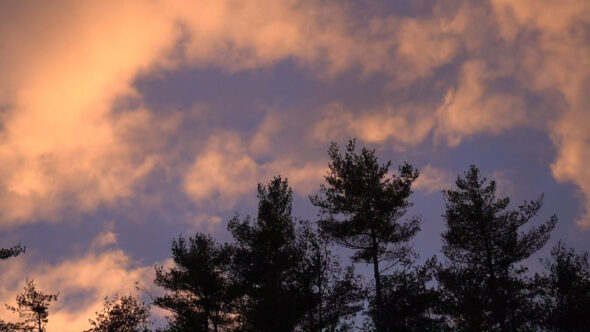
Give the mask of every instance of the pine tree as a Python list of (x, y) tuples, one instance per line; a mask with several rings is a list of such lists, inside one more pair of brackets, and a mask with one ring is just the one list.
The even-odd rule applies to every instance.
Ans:
[(434, 280), (435, 268), (437, 265), (435, 258), (427, 261), (424, 265), (418, 266), (408, 269), (397, 271), (390, 275), (385, 276), (383, 282), (383, 306), (382, 321), (385, 331), (398, 332), (437, 332), (446, 331), (447, 327), (445, 319), (439, 315), (437, 309), (440, 304), (440, 299), (438, 291), (429, 284)]
[(240, 282), (245, 298), (240, 314), (245, 330), (258, 332), (293, 331), (308, 310), (309, 300), (305, 298), (310, 292), (305, 288), (310, 286), (304, 280), (304, 268), (305, 250), (301, 247), (296, 234), (295, 222), (292, 216), (292, 193), (287, 181), (276, 176), (268, 185), (258, 184), (258, 215), (255, 220), (248, 216), (242, 221), (237, 215), (228, 223), (228, 228), (236, 241), (235, 274)]
[[(17, 256), (20, 254), (25, 252), (25, 248), (18, 244), (10, 248), (0, 248), (0, 260), (5, 260), (9, 258)], [(1, 319), (0, 320), (0, 332), (7, 331), (16, 331), (22, 327), (20, 323), (15, 323), (7, 322)]]
[(561, 241), (551, 250), (551, 259), (542, 260), (549, 273), (541, 278), (540, 283), (545, 289), (542, 303), (544, 324), (545, 328), (550, 331), (561, 332), (577, 332), (588, 331), (590, 326), (590, 265), (588, 252), (579, 253), (568, 247)]
[(304, 277), (309, 287), (303, 288), (311, 292), (306, 298), (310, 301), (308, 307), (309, 309), (299, 327), (301, 331), (310, 332), (341, 332), (354, 330), (354, 317), (364, 306), (364, 301), (366, 293), (362, 286), (362, 277), (356, 274), (353, 266), (342, 267), (339, 257), (333, 254), (330, 248), (330, 240), (307, 222), (304, 222), (300, 231), (302, 244), (306, 249), (306, 258), (304, 266)]
[(440, 269), (437, 276), (445, 301), (444, 307), (459, 331), (526, 331), (534, 329), (532, 300), (535, 296), (535, 290), (527, 279), (525, 273), (527, 269), (518, 263), (529, 257), (545, 245), (557, 220), (554, 215), (549, 221), (526, 232), (520, 232), (520, 228), (529, 222), (537, 213), (542, 205), (542, 198), (529, 202), (525, 202), (513, 211), (508, 209), (510, 198), (496, 198), (496, 185), (493, 180), (486, 184), (486, 179), (481, 177), (477, 167), (471, 166), (464, 177), (458, 177), (455, 189), (443, 191), (446, 204), (445, 218), (447, 229), (442, 233), (443, 245), (442, 250), (448, 261), (446, 265)]
[(23, 247), (19, 244), (16, 245), (10, 248), (0, 248), (0, 260), (4, 260), (13, 257), (17, 256), (21, 253), (25, 253), (25, 247)]
[(384, 327), (379, 321), (379, 317), (383, 311), (382, 278), (383, 272), (399, 264), (408, 264), (412, 262), (412, 251), (407, 244), (420, 229), (420, 218), (414, 217), (405, 223), (400, 220), (411, 205), (408, 199), (412, 192), (411, 186), (418, 176), (418, 172), (408, 163), (399, 166), (399, 175), (390, 174), (391, 161), (379, 166), (374, 150), (363, 148), (359, 155), (355, 151), (355, 141), (351, 140), (346, 147), (344, 154), (340, 153), (338, 146), (333, 142), (328, 151), (330, 157), (329, 172), (325, 179), (326, 183), (320, 186), (320, 194), (311, 198), (312, 204), (320, 208), (320, 227), (335, 243), (355, 251), (353, 258), (355, 262), (363, 261), (372, 264), (375, 287), (375, 294), (372, 303), (377, 331), (383, 331)]
[(27, 280), (26, 284), (22, 292), (17, 295), (16, 300), (17, 305), (13, 306), (7, 305), (7, 308), (11, 311), (18, 314), (20, 318), (24, 318), (22, 325), (23, 328), (33, 329), (36, 328), (38, 332), (44, 332), (44, 327), (48, 321), (49, 310), (50, 303), (58, 299), (58, 294), (45, 293), (37, 290), (33, 280)]
[(222, 327), (233, 323), (233, 306), (237, 297), (234, 292), (234, 287), (229, 273), (234, 249), (229, 245), (219, 245), (208, 235), (197, 233), (194, 237), (188, 238), (188, 243), (182, 236), (173, 241), (172, 250), (174, 266), (166, 270), (163, 266), (157, 266), (155, 284), (170, 292), (154, 299), (154, 305), (170, 311), (174, 314), (169, 320), (169, 331), (199, 331), (208, 332), (210, 328), (216, 332)]
[(150, 314), (150, 307), (133, 296), (120, 296), (116, 295), (111, 298), (106, 297), (104, 307), (101, 312), (96, 312), (96, 319), (88, 319), (92, 327), (84, 332), (138, 332), (147, 331), (147, 327)]

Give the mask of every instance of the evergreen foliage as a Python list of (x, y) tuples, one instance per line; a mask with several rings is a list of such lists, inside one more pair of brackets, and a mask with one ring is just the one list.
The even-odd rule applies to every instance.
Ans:
[[(408, 243), (420, 229), (421, 218), (413, 217), (405, 222), (400, 221), (411, 204), (408, 199), (412, 192), (411, 186), (418, 176), (418, 172), (408, 163), (399, 166), (399, 175), (390, 174), (391, 161), (380, 166), (374, 151), (364, 148), (358, 154), (355, 150), (355, 141), (351, 139), (342, 155), (335, 143), (331, 145), (328, 152), (331, 160), (328, 174), (325, 178), (325, 184), (320, 185), (320, 195), (313, 196), (311, 200), (314, 205), (320, 208), (321, 219), (319, 221), (320, 228), (337, 244), (355, 250), (353, 260), (357, 262), (361, 261), (372, 264), (375, 287), (375, 295), (371, 302), (374, 307), (372, 312), (380, 312), (384, 311), (383, 302), (382, 277), (383, 272), (397, 265), (408, 265), (412, 263), (414, 255)], [(378, 331), (385, 330), (380, 321), (374, 321)], [(375, 318), (381, 317), (381, 314), (374, 314)]]
[(220, 327), (232, 324), (233, 320), (232, 312), (235, 299), (232, 282), (228, 275), (229, 268), (232, 260), (232, 247), (228, 245), (218, 245), (213, 238), (208, 235), (198, 233), (186, 241), (182, 236), (173, 241), (172, 250), (173, 259), (175, 266), (167, 269), (162, 266), (157, 266), (155, 284), (169, 291), (168, 293), (154, 299), (154, 305), (169, 310), (174, 314), (169, 323), (171, 331), (219, 331)]
[[(551, 250), (551, 257), (540, 260), (547, 271), (532, 276), (523, 264), (546, 244), (557, 221), (555, 216), (540, 224), (530, 225), (542, 206), (542, 197), (510, 209), (510, 199), (496, 196), (496, 183), (481, 176), (478, 167), (472, 166), (456, 180), (456, 187), (443, 191), (446, 208), (443, 216), (446, 226), (442, 234), (444, 261), (440, 262), (434, 257), (420, 265), (410, 242), (420, 229), (421, 218), (413, 217), (403, 221), (418, 173), (410, 164), (400, 165), (398, 175), (390, 172), (391, 163), (379, 164), (374, 150), (363, 148), (358, 153), (353, 139), (341, 153), (336, 143), (329, 148), (329, 171), (318, 195), (311, 197), (311, 201), (320, 211), (318, 223), (298, 220), (292, 216), (293, 193), (286, 179), (277, 176), (267, 184), (258, 184), (258, 208), (256, 216), (241, 218), (237, 215), (228, 222), (228, 229), (234, 240), (223, 244), (216, 242), (210, 235), (198, 233), (188, 239), (180, 236), (172, 242), (172, 266), (155, 266), (155, 284), (165, 290), (161, 296), (152, 297), (153, 305), (169, 311), (168, 325), (162, 332), (343, 332), (348, 331), (395, 332), (510, 332), (524, 331), (577, 332), (590, 331), (590, 262), (588, 252), (579, 253), (560, 242)], [(92, 327), (85, 332), (148, 332), (150, 306), (132, 296), (115, 296), (105, 298), (104, 308), (88, 321)], [(40, 292), (32, 280), (27, 280), (24, 290), (16, 296), (16, 306), (6, 305), (9, 310), (19, 315), (22, 321), (14, 323), (0, 320), (0, 331), (28, 331), (43, 332), (48, 321), (50, 304), (58, 299), (58, 295)], [(344, 266), (332, 250), (335, 244), (353, 251), (352, 263), (364, 262), (371, 266), (374, 283), (365, 283), (353, 265)], [(4, 260), (24, 252), (24, 247), (18, 246), (0, 250), (0, 259)], [(365, 326), (358, 328), (360, 314), (364, 314)]]
[(96, 319), (88, 319), (92, 327), (84, 332), (138, 332), (147, 331), (147, 326), (149, 322), (150, 311), (150, 307), (133, 296), (121, 296), (115, 295), (111, 298), (106, 297), (104, 307), (101, 312), (96, 312)]
[(292, 215), (292, 192), (286, 180), (276, 176), (268, 185), (258, 184), (258, 213), (255, 220), (248, 216), (243, 221), (236, 216), (229, 223), (228, 227), (236, 242), (236, 249), (234, 261), (235, 274), (246, 298), (239, 310), (246, 331), (266, 332), (281, 331), (293, 331), (303, 318), (308, 308), (309, 284), (304, 281), (305, 252), (298, 240)]
[(588, 331), (590, 327), (590, 268), (588, 252), (579, 253), (568, 247), (561, 241), (552, 248), (551, 258), (542, 260), (548, 271), (541, 279), (540, 283), (544, 288), (542, 306), (541, 310), (544, 326), (548, 331), (561, 332), (577, 332)]
[(22, 245), (18, 244), (10, 248), (0, 248), (0, 260), (4, 260), (13, 257), (17, 256), (21, 253), (24, 253), (26, 248), (21, 246)]
[(535, 288), (526, 275), (527, 268), (517, 264), (532, 255), (548, 241), (550, 233), (557, 221), (554, 215), (548, 222), (521, 233), (520, 228), (529, 222), (537, 213), (542, 205), (542, 197), (535, 201), (525, 202), (515, 210), (508, 210), (510, 198), (496, 198), (496, 185), (493, 180), (486, 184), (486, 179), (481, 177), (477, 167), (471, 166), (463, 177), (458, 177), (456, 184), (457, 188), (443, 192), (446, 203), (445, 219), (447, 228), (442, 234), (443, 244), (442, 252), (448, 260), (447, 264), (439, 269), (438, 278), (444, 300), (444, 307), (458, 331), (530, 331), (535, 329), (535, 322), (531, 319), (534, 315)]
[(331, 250), (329, 238), (307, 223), (303, 223), (302, 233), (303, 244), (306, 248), (305, 275), (312, 288), (305, 288), (310, 290), (311, 294), (307, 297), (310, 301), (309, 309), (300, 327), (302, 331), (332, 332), (339, 331), (354, 331), (353, 319), (357, 313), (363, 309), (366, 292), (362, 285), (362, 278), (355, 273), (354, 266), (342, 267), (338, 256), (334, 255)]
[(417, 266), (407, 270), (395, 271), (393, 274), (385, 276), (383, 281), (383, 310), (380, 312), (373, 312), (372, 314), (380, 314), (381, 317), (374, 319), (382, 322), (384, 331), (393, 332), (439, 332), (447, 330), (445, 318), (438, 314), (437, 309), (440, 303), (439, 292), (430, 284), (434, 278), (436, 262), (433, 258), (421, 266)]
[(43, 332), (44, 328), (48, 321), (49, 309), (50, 304), (58, 299), (58, 294), (45, 293), (36, 289), (36, 286), (32, 280), (27, 280), (22, 292), (17, 295), (16, 300), (16, 306), (7, 305), (8, 310), (18, 314), (20, 318), (25, 320), (22, 323), (12, 324), (11, 325), (27, 330), (27, 329), (31, 330), (35, 329), (39, 332)]

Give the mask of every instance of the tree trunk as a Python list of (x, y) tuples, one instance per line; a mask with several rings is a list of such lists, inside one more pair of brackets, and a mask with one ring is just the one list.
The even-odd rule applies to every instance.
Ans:
[(372, 253), (373, 266), (374, 270), (375, 290), (375, 308), (376, 312), (375, 321), (376, 332), (380, 332), (384, 330), (381, 325), (382, 305), (382, 289), (380, 275), (379, 267), (378, 246), (376, 237), (373, 230), (372, 235), (372, 240), (373, 244)]

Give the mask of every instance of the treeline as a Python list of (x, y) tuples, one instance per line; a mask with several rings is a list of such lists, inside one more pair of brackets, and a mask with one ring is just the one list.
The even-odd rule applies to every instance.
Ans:
[[(347, 331), (407, 332), (440, 331), (569, 331), (590, 331), (590, 271), (588, 253), (578, 253), (560, 241), (551, 252), (551, 256), (541, 260), (546, 269), (542, 274), (531, 274), (522, 263), (546, 244), (557, 221), (555, 216), (541, 224), (531, 225), (542, 205), (542, 196), (511, 209), (509, 198), (496, 197), (496, 183), (482, 177), (477, 167), (472, 166), (456, 180), (456, 187), (443, 191), (446, 208), (443, 216), (446, 227), (442, 234), (442, 258), (433, 257), (421, 264), (411, 242), (422, 226), (420, 217), (406, 217), (413, 185), (418, 177), (418, 171), (408, 164), (401, 165), (397, 173), (390, 171), (391, 163), (379, 164), (374, 150), (355, 148), (355, 141), (350, 141), (342, 152), (335, 143), (329, 149), (329, 170), (318, 192), (310, 201), (320, 210), (317, 222), (302, 221), (292, 216), (292, 192), (286, 179), (277, 176), (267, 184), (258, 184), (258, 211), (256, 217), (236, 215), (227, 225), (234, 241), (220, 244), (209, 235), (200, 233), (188, 238), (178, 237), (172, 244), (173, 267), (155, 266), (155, 284), (163, 289), (162, 295), (152, 297), (152, 303), (146, 304), (131, 296), (106, 298), (104, 309), (91, 321), (92, 331), (148, 331), (150, 304), (170, 311), (167, 328), (158, 331), (342, 332)], [(0, 323), (7, 330), (43, 331), (48, 315), (49, 304), (57, 298), (57, 294), (46, 294), (37, 290), (31, 280), (17, 299), (17, 307), (8, 307), (24, 319), (19, 323)], [(333, 252), (334, 245), (344, 247), (352, 253), (352, 265), (345, 266)], [(367, 263), (372, 269), (367, 281), (354, 270), (356, 263)], [(21, 253), (22, 247), (0, 251), (3, 259)]]

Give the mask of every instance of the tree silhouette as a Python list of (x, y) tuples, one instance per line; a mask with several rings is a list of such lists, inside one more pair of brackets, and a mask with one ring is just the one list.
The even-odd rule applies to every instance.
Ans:
[[(17, 256), (21, 253), (25, 253), (25, 247), (23, 247), (19, 244), (18, 244), (10, 248), (0, 248), (0, 260), (5, 260), (9, 258)], [(22, 328), (22, 324), (17, 323), (13, 323), (7, 322), (1, 319), (0, 320), (0, 331), (14, 331)]]
[(173, 260), (176, 266), (166, 269), (162, 266), (157, 266), (155, 284), (166, 289), (170, 292), (153, 300), (155, 305), (173, 312), (173, 317), (169, 319), (170, 331), (199, 331), (208, 332), (210, 327), (217, 332), (221, 327), (232, 323), (233, 302), (236, 298), (232, 289), (232, 282), (228, 275), (232, 258), (232, 248), (228, 245), (219, 245), (208, 235), (198, 233), (193, 237), (189, 238), (188, 243), (182, 236), (173, 241), (172, 250)]
[(139, 302), (137, 298), (132, 296), (121, 296), (116, 295), (111, 298), (106, 297), (104, 307), (101, 312), (97, 312), (95, 320), (89, 319), (90, 324), (94, 327), (84, 332), (136, 332), (147, 331), (148, 320), (150, 315), (150, 307), (143, 302)]
[(566, 247), (564, 243), (560, 241), (552, 250), (550, 259), (542, 259), (549, 273), (541, 278), (540, 284), (544, 285), (545, 291), (543, 298), (543, 315), (545, 328), (550, 331), (561, 332), (577, 332), (588, 331), (590, 324), (589, 310), (590, 306), (590, 268), (588, 252), (578, 253), (572, 249)]
[[(355, 251), (353, 258), (355, 262), (362, 261), (372, 264), (375, 287), (375, 295), (372, 302), (377, 331), (382, 331), (383, 327), (378, 318), (383, 311), (381, 274), (397, 264), (409, 264), (412, 260), (412, 251), (407, 242), (419, 231), (421, 219), (414, 217), (405, 223), (400, 220), (411, 203), (407, 200), (412, 192), (411, 186), (418, 176), (418, 172), (408, 163), (399, 166), (399, 175), (389, 174), (390, 162), (380, 166), (374, 151), (363, 148), (359, 155), (355, 151), (355, 141), (351, 140), (342, 155), (336, 143), (332, 143), (328, 151), (330, 157), (329, 172), (325, 179), (326, 183), (320, 186), (320, 195), (311, 197), (311, 203), (320, 208), (319, 226), (335, 243)], [(387, 265), (383, 269), (382, 264)]]
[(407, 270), (396, 271), (391, 275), (384, 276), (383, 285), (383, 309), (381, 318), (383, 325), (384, 331), (399, 332), (438, 332), (447, 330), (445, 319), (439, 315), (436, 310), (440, 301), (439, 295), (436, 289), (428, 285), (434, 278), (436, 262), (434, 259), (427, 261), (424, 265), (415, 267)]
[(24, 253), (26, 248), (21, 246), (19, 243), (11, 248), (6, 249), (4, 248), (0, 248), (0, 259), (3, 260), (8, 259), (8, 258), (17, 256), (21, 253)]
[(37, 290), (33, 280), (27, 280), (26, 284), (22, 292), (17, 295), (16, 300), (17, 305), (13, 306), (7, 305), (7, 308), (11, 311), (18, 314), (20, 318), (24, 318), (24, 322), (21, 326), (25, 328), (33, 329), (36, 327), (38, 332), (43, 332), (45, 324), (48, 322), (49, 308), (50, 303), (58, 299), (58, 294), (51, 294), (42, 292)]
[(477, 167), (471, 166), (464, 176), (456, 180), (456, 189), (443, 191), (446, 204), (445, 218), (447, 229), (442, 233), (443, 245), (442, 250), (448, 261), (446, 265), (440, 268), (437, 276), (445, 299), (444, 307), (459, 331), (519, 331), (530, 330), (535, 322), (531, 321), (533, 306), (534, 290), (524, 274), (527, 269), (516, 264), (529, 257), (541, 248), (546, 243), (557, 220), (554, 215), (549, 221), (524, 233), (518, 230), (534, 217), (542, 206), (542, 197), (535, 201), (525, 202), (515, 210), (508, 210), (509, 198), (496, 198), (496, 184), (492, 180), (486, 186), (486, 179), (481, 177)]
[(308, 223), (303, 223), (301, 231), (301, 237), (306, 248), (306, 258), (304, 267), (306, 280), (312, 286), (303, 288), (312, 292), (306, 298), (310, 300), (309, 309), (299, 327), (303, 331), (318, 332), (353, 331), (354, 325), (352, 319), (364, 307), (365, 291), (362, 286), (362, 281), (360, 276), (356, 274), (353, 265), (342, 268), (339, 258), (333, 254), (329, 247), (330, 241), (326, 236), (320, 233)]
[(249, 215), (243, 221), (237, 216), (230, 220), (228, 227), (236, 241), (235, 272), (244, 293), (245, 300), (240, 310), (244, 330), (260, 332), (293, 331), (308, 310), (309, 301), (306, 297), (310, 294), (309, 285), (304, 280), (304, 270), (305, 248), (301, 247), (296, 235), (294, 219), (291, 214), (292, 208), (292, 192), (286, 180), (275, 176), (268, 185), (258, 184), (258, 216), (253, 221)]

